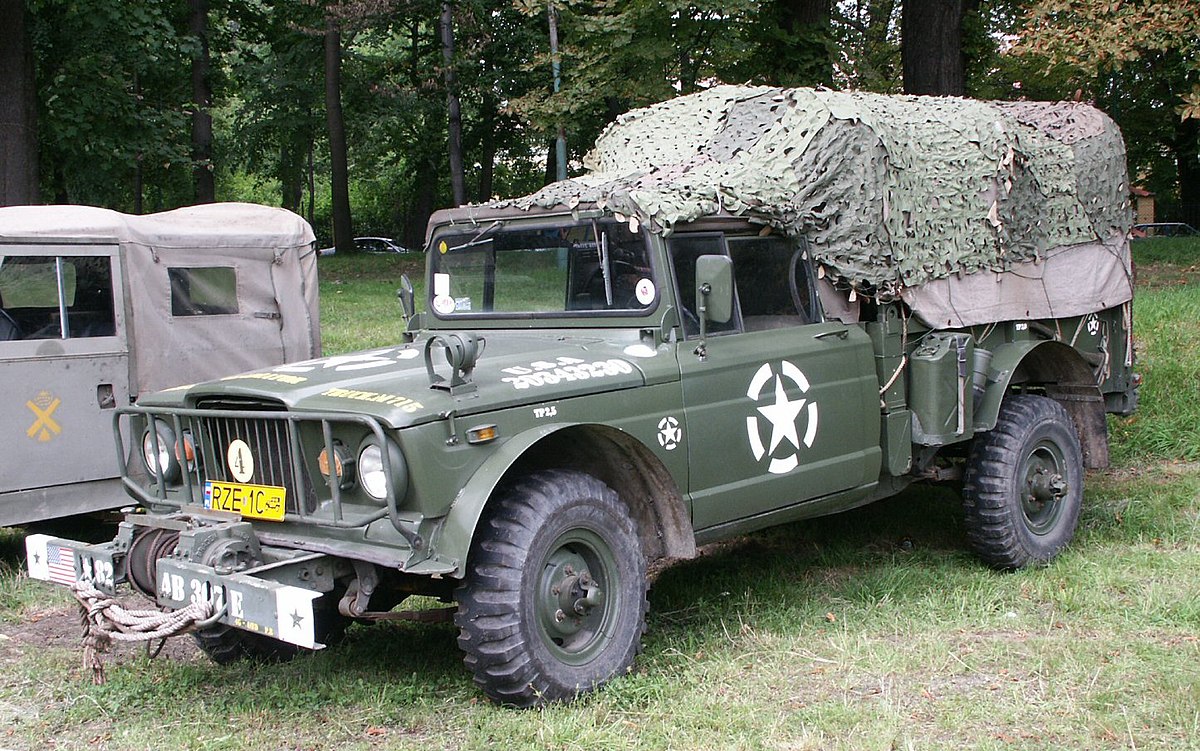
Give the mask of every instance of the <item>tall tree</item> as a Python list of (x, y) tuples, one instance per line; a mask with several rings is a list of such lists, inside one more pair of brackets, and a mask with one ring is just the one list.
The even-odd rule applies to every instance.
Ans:
[(36, 102), (32, 52), (26, 30), (24, 0), (0, 0), (0, 205), (16, 205), (37, 203), (39, 198)]
[(127, 211), (139, 209), (145, 184), (145, 204), (150, 211), (193, 202), (189, 117), (190, 88), (188, 72), (190, 61), (181, 29), (186, 28), (186, 6), (174, 0), (142, 0), (133, 12), (105, 0), (30, 0), (39, 106), (38, 129), (43, 188), (57, 202), (97, 204)]
[(1188, 85), (1179, 91), (1178, 112), (1182, 118), (1200, 118), (1200, 0), (1143, 0), (1139, 2), (1095, 2), (1091, 0), (1035, 0), (1030, 7), (1017, 51), (1042, 55), (1053, 61), (1065, 61), (1094, 74), (1107, 69), (1119, 69), (1128, 64), (1135, 64), (1149, 53), (1174, 51), (1182, 54), (1185, 70), (1182, 76)]
[(333, 226), (335, 247), (339, 253), (353, 252), (353, 225), (349, 195), (347, 143), (341, 97), (341, 71), (342, 49), (340, 21), (331, 14), (326, 16), (324, 40), (325, 82), (325, 100), (328, 132), (329, 136)]
[(191, 132), (195, 198), (196, 203), (209, 203), (215, 201), (215, 182), (212, 158), (213, 130), (211, 109), (212, 105), (209, 40), (207, 31), (209, 4), (208, 0), (189, 0), (189, 18), (188, 27), (194, 47), (191, 66), (192, 105)]
[(904, 93), (938, 95), (964, 95), (966, 91), (966, 63), (963, 52), (963, 31), (965, 16), (978, 6), (978, 0), (903, 0), (901, 30)]
[(453, 202), (455, 207), (465, 203), (465, 191), (462, 144), (462, 118), (455, 70), (456, 66), (454, 47), (454, 7), (449, 1), (442, 3), (439, 27), (444, 67), (443, 75), (446, 91), (448, 118), (448, 151)]
[[(747, 76), (739, 67), (746, 53), (749, 20), (754, 16), (756, 4), (750, 0), (702, 0), (663, 2), (656, 0), (600, 0), (593, 5), (556, 3), (560, 16), (563, 86), (559, 93), (551, 94), (548, 75), (545, 87), (511, 99), (511, 109), (530, 120), (549, 141), (558, 122), (565, 122), (571, 144), (577, 152), (590, 146), (600, 129), (630, 108), (658, 102), (708, 86), (718, 80), (745, 80)], [(524, 13), (544, 19), (546, 4), (537, 0), (517, 0)], [(543, 53), (536, 64), (541, 71), (551, 71), (548, 50), (542, 45)]]

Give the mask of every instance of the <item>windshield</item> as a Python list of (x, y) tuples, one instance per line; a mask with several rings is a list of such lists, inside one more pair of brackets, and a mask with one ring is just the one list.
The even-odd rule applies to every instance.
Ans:
[(613, 312), (647, 313), (656, 304), (658, 293), (644, 236), (630, 231), (625, 223), (583, 220), (577, 223), (540, 227), (504, 228), (499, 222), (467, 228), (451, 228), (435, 236), (432, 243), (433, 273), (431, 308), (438, 317), (523, 316), (602, 315)]

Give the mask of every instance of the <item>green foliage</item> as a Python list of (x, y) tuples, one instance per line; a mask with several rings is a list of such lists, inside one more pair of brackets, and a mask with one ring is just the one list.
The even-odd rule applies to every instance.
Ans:
[[(557, 4), (560, 14), (559, 28), (563, 71), (562, 91), (550, 96), (544, 87), (513, 99), (512, 107), (544, 133), (551, 134), (559, 123), (565, 126), (573, 153), (580, 156), (591, 144), (603, 126), (631, 108), (659, 102), (725, 78), (745, 52), (744, 36), (755, 5), (747, 0), (686, 2), (658, 2), (654, 0), (601, 0), (595, 4), (576, 1)], [(532, 16), (545, 18), (546, 6), (526, 1), (520, 5)], [(534, 62), (548, 73), (552, 67), (547, 46)]]
[(1140, 66), (1165, 54), (1177, 56), (1184, 66), (1183, 79), (1186, 83), (1170, 103), (1182, 118), (1200, 118), (1200, 61), (1196, 58), (1200, 48), (1200, 3), (1195, 0), (1146, 0), (1142, 2), (1094, 2), (1090, 0), (1038, 0), (1032, 3), (1023, 28), (1020, 51), (1047, 58), (1052, 62), (1062, 61), (1078, 67), (1090, 74)]
[(134, 179), (139, 166), (145, 183), (154, 186), (149, 197), (152, 205), (172, 207), (185, 201), (190, 189), (188, 56), (191, 42), (178, 31), (179, 6), (160, 0), (143, 0), (128, 5), (93, 0), (33, 0), (32, 25), (39, 104), (39, 137), (42, 153), (43, 192), (59, 201), (107, 205), (130, 210), (135, 206)]

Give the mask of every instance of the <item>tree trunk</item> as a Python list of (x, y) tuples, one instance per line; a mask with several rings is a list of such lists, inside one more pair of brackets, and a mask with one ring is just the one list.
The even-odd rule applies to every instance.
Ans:
[(1180, 190), (1179, 199), (1179, 219), (1194, 225), (1200, 222), (1200, 121), (1193, 118), (1175, 122), (1175, 133), (1174, 146)]
[(465, 190), (461, 132), (462, 128), (460, 105), (457, 90), (454, 55), (453, 15), (451, 2), (443, 2), (440, 23), (440, 27), (444, 67), (444, 78), (447, 94), (449, 143), (448, 147), (453, 204), (458, 207), (465, 202)]
[(337, 253), (352, 253), (354, 249), (351, 211), (348, 188), (348, 164), (346, 139), (340, 92), (341, 35), (339, 25), (335, 19), (327, 18), (324, 38), (325, 78), (325, 98), (330, 147), (332, 210), (334, 241)]
[(307, 177), (308, 202), (307, 207), (307, 219), (310, 225), (315, 221), (315, 171), (314, 162), (315, 140), (311, 131), (308, 136), (307, 147), (307, 165), (306, 169)]
[(0, 0), (0, 83), (0, 141), (0, 206), (39, 203), (38, 154), (36, 112), (36, 96), (31, 49), (25, 28), (25, 0)]
[[(406, 221), (401, 224), (404, 228), (404, 244), (411, 248), (421, 247), (425, 240), (424, 234), (428, 221), (434, 210), (436, 192), (431, 189), (419, 189), (415, 193), (411, 206), (411, 213)], [(436, 184), (439, 170), (436, 157), (420, 158), (416, 165), (417, 170), (416, 181), (417, 186), (431, 186)]]
[(280, 206), (296, 213), (301, 213), (304, 192), (306, 151), (303, 134), (294, 132), (284, 135), (284, 142), (280, 148), (278, 174), (281, 187)]
[(487, 201), (491, 198), (493, 191), (494, 167), (496, 152), (496, 137), (495, 133), (497, 108), (498, 104), (491, 95), (485, 95), (483, 103), (481, 128), (480, 163), (480, 172), (476, 200), (482, 203)]
[(189, 0), (189, 32), (198, 43), (198, 49), (192, 60), (191, 77), (193, 108), (191, 127), (192, 155), (194, 162), (194, 195), (196, 203), (210, 203), (215, 201), (215, 182), (212, 157), (213, 130), (211, 113), (212, 97), (209, 75), (210, 67), (210, 57), (207, 33), (207, 23), (209, 0)]
[(557, 142), (553, 140), (548, 143), (548, 148), (545, 174), (543, 183), (547, 185), (557, 180), (558, 169), (557, 150)]
[(916, 94), (961, 96), (965, 94), (965, 63), (963, 57), (963, 23), (967, 0), (903, 0), (901, 22), (903, 83), (905, 93)]

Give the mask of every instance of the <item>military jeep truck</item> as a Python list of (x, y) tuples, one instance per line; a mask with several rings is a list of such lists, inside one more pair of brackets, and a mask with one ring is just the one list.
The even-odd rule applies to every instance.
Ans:
[(20, 525), (127, 506), (111, 437), (113, 411), (163, 388), (320, 355), (314, 237), (308, 223), (290, 211), (248, 204), (224, 202), (135, 217), (87, 205), (0, 207), (0, 383), (0, 444), (6, 448), (0, 463), (0, 526)]
[(409, 331), (394, 347), (295, 363), (163, 392), (120, 412), (138, 450), (124, 483), (141, 505), (111, 543), (89, 546), (43, 536), (28, 539), (31, 575), (106, 594), (127, 583), (168, 609), (193, 609), (199, 643), (215, 660), (289, 654), (331, 643), (349, 621), (387, 619), (406, 597), (420, 593), (455, 602), (460, 645), (477, 684), (494, 700), (520, 706), (570, 698), (627, 671), (638, 652), (647, 610), (648, 564), (695, 555), (696, 546), (772, 525), (853, 509), (923, 480), (961, 482), (969, 542), (988, 565), (1010, 570), (1051, 560), (1073, 538), (1086, 469), (1107, 464), (1106, 412), (1129, 412), (1136, 398), (1131, 337), (1127, 186), (1120, 134), (1104, 114), (1078, 104), (1002, 104), (769, 88), (721, 87), (626, 115), (604, 133), (588, 160), (589, 173), (524, 198), (438, 212), (429, 224), (424, 311), (417, 314), (411, 284), (400, 291)]

